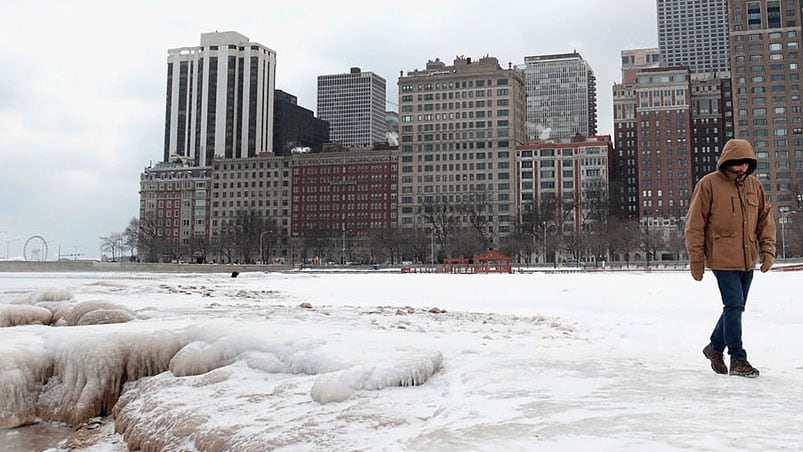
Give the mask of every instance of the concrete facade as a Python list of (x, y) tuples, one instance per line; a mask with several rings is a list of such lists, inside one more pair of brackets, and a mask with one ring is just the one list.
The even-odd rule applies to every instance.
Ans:
[(801, 105), (801, 51), (803, 31), (800, 1), (735, 0), (730, 2), (729, 10), (733, 103), (736, 138), (748, 139), (753, 143), (759, 162), (755, 175), (761, 180), (773, 206), (783, 211), (803, 209), (803, 127)]
[(580, 54), (576, 53), (532, 56), (525, 57), (524, 64), (521, 68), (524, 73), (527, 98), (527, 122), (529, 139), (550, 140), (556, 142), (569, 142), (578, 134), (584, 137), (597, 135), (597, 125), (596, 77), (590, 66)]
[(215, 158), (247, 158), (273, 149), (273, 100), (275, 85), (276, 53), (263, 45), (250, 41), (247, 37), (235, 32), (202, 33), (200, 46), (168, 49), (166, 111), (163, 161), (179, 161), (197, 166), (209, 166)]
[(385, 120), (386, 102), (386, 80), (377, 74), (370, 72), (362, 72), (360, 68), (354, 67), (349, 73), (318, 76), (317, 89), (317, 114), (320, 119), (328, 121), (330, 140), (341, 145), (352, 148), (369, 148), (375, 143), (386, 141), (386, 124)]
[(499, 238), (510, 233), (516, 221), (515, 146), (525, 142), (526, 105), (523, 74), (516, 68), (501, 69), (496, 58), (487, 56), (476, 61), (459, 56), (450, 67), (438, 59), (427, 62), (425, 69), (411, 71), (399, 77), (400, 136), (399, 223), (402, 228), (417, 228), (428, 231), (435, 227), (441, 233), (447, 222), (453, 228), (474, 227), (489, 241), (491, 247), (497, 246)]

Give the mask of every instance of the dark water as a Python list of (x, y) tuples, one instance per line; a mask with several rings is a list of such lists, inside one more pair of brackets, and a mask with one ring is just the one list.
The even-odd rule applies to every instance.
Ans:
[(73, 432), (67, 425), (56, 423), (38, 423), (30, 425), (7, 430), (0, 428), (0, 451), (5, 452), (12, 452), (43, 451), (49, 449), (58, 448), (59, 443), (63, 441)]

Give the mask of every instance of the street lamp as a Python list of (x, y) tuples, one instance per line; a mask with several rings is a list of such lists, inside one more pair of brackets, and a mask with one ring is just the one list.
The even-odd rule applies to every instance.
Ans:
[(268, 231), (263, 231), (260, 235), (260, 246), (259, 244), (260, 250), (260, 256), (261, 264), (264, 265), (265, 263), (264, 254), (263, 243), (263, 239), (265, 235), (274, 232), (271, 230), (266, 230)]
[(782, 259), (785, 260), (785, 225), (788, 220), (788, 215), (794, 214), (795, 211), (788, 210), (782, 212), (779, 221), (781, 225), (782, 247)]

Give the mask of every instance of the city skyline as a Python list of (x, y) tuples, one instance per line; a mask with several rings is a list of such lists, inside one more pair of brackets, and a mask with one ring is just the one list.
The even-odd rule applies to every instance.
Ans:
[[(498, 57), (501, 66), (523, 63), (524, 56), (577, 51), (588, 61), (598, 78), (599, 134), (612, 134), (611, 86), (620, 79), (620, 50), (657, 46), (655, 2), (572, 0), (556, 6), (518, 4), (492, 5), (481, 2), (464, 2), (457, 5), (408, 2), (404, 10), (384, 4), (363, 15), (358, 3), (332, 7), (320, 1), (300, 7), (281, 1), (267, 7), (247, 2), (221, 11), (211, 3), (193, 4), (191, 16), (189, 3), (153, 6), (129, 2), (105, 5), (82, 2), (68, 4), (10, 2), (0, 22), (0, 55), (7, 62), (0, 73), (0, 129), (5, 142), (1, 149), (0, 190), (3, 194), (0, 218), (0, 258), (22, 256), (22, 243), (34, 234), (48, 239), (51, 260), (60, 247), (62, 254), (78, 253), (83, 257), (99, 257), (100, 236), (123, 230), (130, 219), (138, 215), (138, 182), (143, 168), (163, 158), (167, 50), (196, 42), (201, 32), (236, 31), (277, 52), (276, 87), (298, 97), (298, 105), (314, 110), (317, 75), (346, 72), (355, 65), (386, 78), (389, 102), (398, 103), (398, 73), (416, 69), (429, 58), (449, 61), (457, 55), (478, 58), (488, 55)], [(610, 26), (625, 22), (631, 27)], [(455, 24), (466, 24), (456, 31)]]

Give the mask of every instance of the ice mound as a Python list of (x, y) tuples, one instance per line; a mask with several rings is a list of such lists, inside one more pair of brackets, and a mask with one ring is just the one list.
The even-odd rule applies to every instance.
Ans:
[(377, 390), (393, 386), (415, 386), (423, 384), (439, 369), (442, 363), (442, 354), (437, 351), (415, 351), (399, 356), (394, 356), (394, 361), (379, 365), (361, 365), (331, 374), (321, 375), (314, 383), (311, 390), (311, 398), (320, 403), (338, 402), (349, 398), (355, 391), (364, 390)]
[(63, 319), (67, 326), (88, 325), (118, 323), (125, 323), (135, 318), (135, 314), (123, 306), (116, 304), (103, 301), (85, 301), (72, 306), (67, 306), (63, 307), (56, 312), (57, 319)]
[(101, 327), (94, 327), (92, 332), (64, 338), (53, 349), (54, 364), (53, 375), (45, 384), (39, 397), (37, 411), (40, 417), (46, 419), (61, 420), (76, 424), (92, 417), (109, 414), (117, 400), (125, 382), (160, 373), (166, 370), (171, 358), (189, 339), (181, 332), (123, 332), (115, 334)]
[(0, 428), (11, 428), (32, 423), (36, 420), (37, 395), (41, 387), (41, 382), (46, 381), (52, 372), (52, 363), (42, 346), (42, 341), (20, 330), (10, 330), (3, 333), (3, 340), (0, 344)]
[[(204, 357), (202, 350), (234, 363), (203, 373), (176, 378), (167, 373), (128, 383), (113, 410), (116, 432), (122, 434), (130, 450), (222, 450), (255, 451), (305, 448), (316, 435), (329, 436), (328, 428), (314, 421), (322, 413), (340, 413), (339, 407), (329, 408), (322, 403), (343, 400), (357, 391), (422, 384), (441, 367), (442, 355), (436, 351), (386, 348), (381, 346), (367, 350), (326, 342), (297, 340), (271, 344), (269, 340), (255, 345), (263, 351), (245, 351), (236, 358), (226, 355), (237, 352), (233, 344), (244, 344), (242, 340), (231, 337), (214, 342), (190, 344), (180, 352), (183, 358), (174, 360), (171, 366), (181, 361)], [(339, 366), (338, 370), (309, 375), (284, 373), (291, 369), (310, 371)], [(294, 426), (276, 423), (276, 419), (285, 419)]]
[(11, 304), (0, 304), (0, 327), (11, 327), (21, 325), (29, 325), (34, 324), (47, 325), (51, 324), (53, 316), (52, 312), (48, 309), (41, 307), (27, 305)]
[(60, 288), (45, 288), (32, 293), (28, 297), (29, 304), (37, 304), (41, 302), (52, 302), (69, 300), (73, 298), (73, 294), (66, 289)]
[(322, 340), (300, 339), (278, 342), (269, 342), (250, 336), (240, 335), (222, 336), (213, 342), (196, 341), (187, 345), (171, 360), (169, 368), (174, 375), (181, 376), (198, 375), (231, 364), (239, 359), (243, 359), (249, 367), (271, 373), (282, 373), (316, 375), (320, 373), (344, 369), (352, 365), (350, 361), (342, 359), (322, 349), (326, 342)]
[[(8, 428), (30, 423), (37, 417), (47, 420), (65, 421), (76, 425), (92, 417), (109, 414), (125, 382), (166, 371), (170, 360), (181, 347), (192, 340), (186, 330), (166, 331), (117, 331), (101, 325), (81, 328), (41, 328), (35, 335), (28, 331), (4, 336), (0, 349), (0, 427)], [(21, 336), (25, 339), (13, 340)]]

